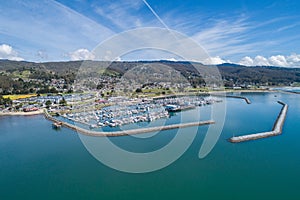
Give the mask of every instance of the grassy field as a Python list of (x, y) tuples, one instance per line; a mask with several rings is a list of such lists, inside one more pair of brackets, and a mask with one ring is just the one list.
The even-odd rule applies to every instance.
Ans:
[(16, 100), (26, 98), (37, 96), (36, 94), (18, 94), (14, 95), (5, 95), (2, 97), (6, 98), (10, 98), (12, 100)]
[(30, 74), (31, 74), (29, 70), (25, 70), (20, 72), (19, 71), (15, 71), (10, 75), (14, 78), (29, 78)]

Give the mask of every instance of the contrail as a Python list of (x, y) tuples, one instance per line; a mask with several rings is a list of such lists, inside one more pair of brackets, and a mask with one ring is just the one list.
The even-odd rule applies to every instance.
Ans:
[(145, 4), (150, 10), (153, 14), (159, 21), (170, 33), (175, 39), (177, 41), (179, 41), (178, 37), (174, 34), (174, 33), (164, 22), (154, 10), (147, 1), (148, 0), (142, 0)]
[(160, 22), (166, 29), (170, 30), (170, 29), (158, 15), (152, 8), (148, 3), (146, 0), (143, 0), (143, 1), (150, 10)]

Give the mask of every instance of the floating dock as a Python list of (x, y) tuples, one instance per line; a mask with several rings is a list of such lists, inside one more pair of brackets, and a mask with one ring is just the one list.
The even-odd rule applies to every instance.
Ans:
[(236, 143), (244, 142), (247, 141), (260, 139), (270, 137), (279, 135), (282, 133), (282, 129), (285, 121), (288, 109), (288, 105), (280, 101), (277, 102), (282, 105), (282, 108), (273, 127), (272, 131), (259, 133), (233, 137), (229, 139), (229, 142)]
[(174, 129), (190, 127), (195, 126), (199, 126), (212, 124), (216, 123), (212, 120), (203, 121), (197, 122), (185, 123), (168, 125), (155, 127), (143, 128), (127, 130), (122, 131), (104, 132), (88, 130), (59, 120), (53, 117), (45, 110), (45, 118), (53, 122), (54, 123), (60, 124), (60, 125), (71, 129), (78, 132), (79, 133), (90, 136), (105, 137), (121, 136), (130, 135), (140, 134), (158, 131)]

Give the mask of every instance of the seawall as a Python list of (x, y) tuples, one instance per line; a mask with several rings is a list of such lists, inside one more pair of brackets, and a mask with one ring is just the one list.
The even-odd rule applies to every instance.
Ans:
[(246, 100), (244, 101), (248, 104), (251, 104), (251, 102), (247, 97), (239, 96), (231, 95), (223, 94), (225, 95), (221, 94), (211, 94), (211, 96), (221, 97), (234, 98), (241, 99)]
[(243, 136), (238, 136), (230, 138), (229, 141), (233, 143), (237, 143), (242, 142), (264, 138), (275, 136), (282, 134), (282, 130), (286, 117), (288, 109), (288, 105), (280, 101), (277, 102), (282, 105), (282, 108), (274, 124), (272, 131), (259, 133), (245, 135)]

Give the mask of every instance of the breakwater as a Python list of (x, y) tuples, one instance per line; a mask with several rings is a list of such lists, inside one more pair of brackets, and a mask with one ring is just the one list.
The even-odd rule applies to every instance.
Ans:
[(280, 90), (278, 91), (282, 93), (293, 94), (300, 94), (300, 92), (296, 91), (290, 91), (284, 90)]
[(235, 98), (239, 99), (243, 99), (247, 104), (251, 104), (251, 102), (247, 97), (239, 96), (231, 95), (223, 94), (225, 95), (221, 94), (211, 94), (211, 96), (220, 97)]
[(282, 129), (285, 121), (288, 109), (288, 105), (280, 101), (277, 102), (282, 105), (282, 108), (274, 124), (272, 131), (259, 133), (254, 134), (250, 134), (242, 136), (238, 136), (230, 138), (229, 141), (233, 143), (245, 142), (246, 141), (253, 140), (270, 137), (279, 135), (282, 133)]
[(226, 97), (232, 98), (236, 98), (246, 100), (244, 101), (248, 104), (251, 104), (251, 101), (246, 97), (241, 96), (227, 95)]
[(85, 129), (66, 122), (61, 121), (53, 117), (46, 110), (44, 111), (45, 117), (45, 118), (53, 122), (54, 123), (60, 124), (60, 125), (78, 132), (79, 133), (90, 136), (108, 137), (119, 136), (131, 135), (140, 134), (158, 131), (174, 129), (190, 127), (195, 126), (199, 126), (212, 124), (216, 123), (212, 120), (203, 121), (197, 122), (186, 123), (167, 125), (164, 126), (152, 127), (135, 129), (119, 131), (107, 132), (94, 131)]

